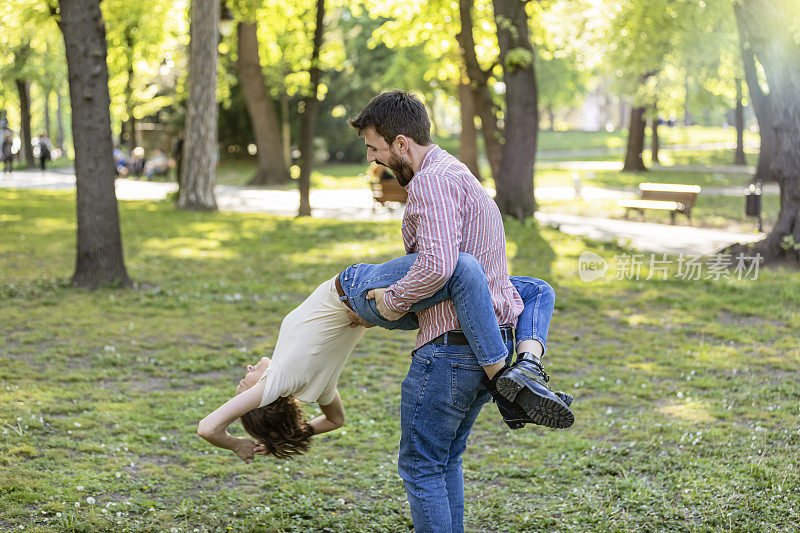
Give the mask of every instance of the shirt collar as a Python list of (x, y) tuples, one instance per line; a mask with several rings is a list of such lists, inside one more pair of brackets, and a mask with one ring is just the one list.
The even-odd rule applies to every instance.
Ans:
[(433, 162), (436, 158), (441, 149), (438, 145), (434, 144), (432, 148), (427, 152), (423, 160), (417, 173), (421, 172), (427, 166)]

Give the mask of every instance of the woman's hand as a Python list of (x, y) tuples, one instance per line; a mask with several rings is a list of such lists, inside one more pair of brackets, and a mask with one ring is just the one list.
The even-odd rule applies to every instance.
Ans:
[(254, 450), (257, 444), (257, 443), (247, 438), (236, 438), (236, 440), (231, 448), (234, 453), (248, 465), (254, 456)]

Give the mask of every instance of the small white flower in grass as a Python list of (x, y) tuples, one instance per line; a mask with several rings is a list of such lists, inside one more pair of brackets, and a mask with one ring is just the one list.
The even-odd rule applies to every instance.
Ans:
[(84, 486), (80, 485), (75, 487), (77, 491), (82, 491), (84, 490)]
[(82, 425), (80, 423), (76, 422), (75, 421), (74, 426), (78, 428), (82, 427)]
[(167, 439), (167, 437), (165, 436), (163, 436), (161, 437), (160, 438), (161, 441), (166, 441)]
[(170, 530), (171, 533), (178, 533), (178, 528), (174, 527), (173, 526)]
[(80, 502), (77, 502), (77, 500), (74, 504), (74, 505), (77, 510), (80, 506)]
[(606, 414), (609, 415), (613, 413), (613, 409), (609, 407), (608, 409), (607, 407)]
[(61, 517), (61, 513), (59, 512), (57, 512), (56, 515), (56, 517), (60, 518)]
[(91, 505), (94, 505), (96, 502), (95, 498), (90, 496), (86, 498), (86, 502)]
[(679, 392), (681, 391), (677, 392), (676, 396), (679, 398), (683, 398), (684, 396), (683, 392)]
[(116, 472), (115, 474), (115, 478), (119, 478), (121, 477), (121, 473), (120, 472)]

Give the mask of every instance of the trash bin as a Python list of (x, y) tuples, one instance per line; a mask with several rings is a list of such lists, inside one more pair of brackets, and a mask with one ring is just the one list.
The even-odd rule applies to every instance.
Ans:
[(745, 215), (748, 217), (756, 217), (758, 221), (758, 230), (762, 231), (762, 208), (761, 187), (760, 183), (757, 182), (750, 185), (745, 195)]

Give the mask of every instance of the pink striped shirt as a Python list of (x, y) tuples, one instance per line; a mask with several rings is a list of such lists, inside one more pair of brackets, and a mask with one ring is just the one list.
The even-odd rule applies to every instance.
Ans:
[[(388, 288), (385, 294), (385, 302), (388, 308), (397, 312), (406, 311), (412, 304), (433, 294), (444, 285), (454, 272), (459, 252), (466, 252), (476, 257), (485, 270), (498, 324), (514, 325), (523, 308), (522, 300), (510, 282), (507, 263), (504, 226), (497, 206), (466, 166), (441, 148), (434, 146), (426, 155), (419, 169), (406, 187), (408, 198), (403, 220), (402, 235), (407, 253), (419, 252), (417, 260), (404, 278)], [(461, 328), (453, 304), (449, 300), (417, 313), (420, 327), (417, 339), (417, 348), (445, 332)]]

